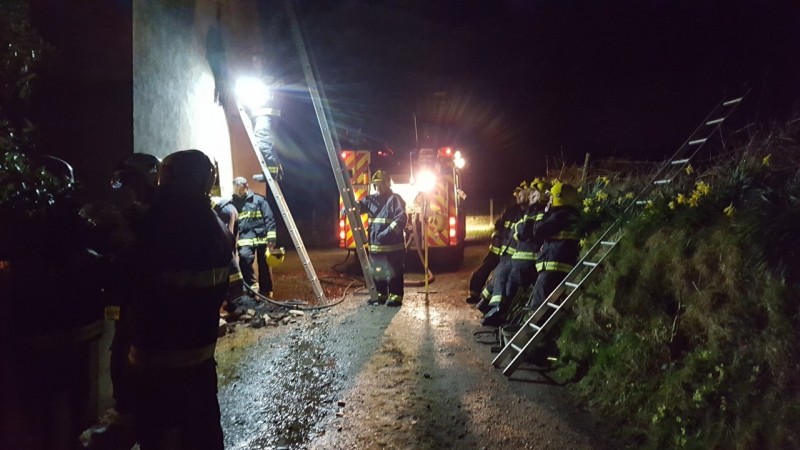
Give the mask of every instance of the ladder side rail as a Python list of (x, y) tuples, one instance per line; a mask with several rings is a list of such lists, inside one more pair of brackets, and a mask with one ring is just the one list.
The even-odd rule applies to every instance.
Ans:
[(249, 139), (260, 165), (265, 178), (275, 199), (284, 221), (297, 251), (313, 290), (318, 304), (324, 304), (327, 302), (322, 288), (303, 242), (281, 190), (278, 184), (272, 176), (265, 162), (264, 157), (258, 148), (250, 117), (241, 105), (238, 105), (239, 114)]
[(345, 205), (345, 212), (351, 226), (355, 225), (353, 236), (356, 243), (356, 252), (358, 256), (368, 290), (372, 299), (377, 300), (377, 290), (372, 277), (369, 259), (365, 249), (366, 237), (360, 215), (356, 214), (356, 203), (349, 174), (342, 166), (340, 158), (340, 145), (331, 121), (326, 113), (326, 102), (321, 94), (314, 69), (308, 55), (291, 0), (286, 0), (286, 8), (291, 24), (292, 32), (304, 72), (310, 95), (317, 117), (322, 136), (339, 192)]
[[(549, 320), (560, 313), (572, 303), (571, 299), (583, 283), (588, 281), (595, 271), (615, 246), (618, 240), (596, 261), (596, 265), (590, 267), (582, 264), (593, 249), (602, 247), (600, 238), (596, 243), (562, 281), (537, 308), (534, 312), (496, 357), (492, 363), (497, 368), (511, 353), (516, 351), (511, 344), (518, 346), (517, 340), (529, 333), (528, 329), (531, 324), (539, 326), (539, 321), (545, 314), (551, 303), (558, 306), (551, 314)], [(586, 274), (582, 276), (577, 288), (573, 289), (559, 303), (558, 300), (567, 288), (566, 283), (583, 274), (585, 269)], [(546, 321), (530, 340), (536, 340), (539, 336), (544, 337), (549, 329)], [(607, 236), (615, 226), (611, 226), (602, 236)], [(621, 238), (624, 232), (617, 237)]]

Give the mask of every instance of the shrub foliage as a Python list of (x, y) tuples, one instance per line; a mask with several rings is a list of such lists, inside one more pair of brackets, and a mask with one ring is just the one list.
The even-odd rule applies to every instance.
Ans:
[[(631, 446), (646, 448), (798, 448), (800, 424), (800, 315), (798, 311), (800, 231), (800, 153), (795, 140), (800, 133), (800, 120), (756, 134), (737, 150), (695, 168), (691, 167), (667, 189), (661, 189), (645, 209), (624, 219), (626, 235), (604, 265), (602, 273), (585, 286), (558, 341), (560, 365), (556, 374), (595, 413), (611, 421)], [(620, 216), (627, 189), (613, 189), (614, 178), (583, 185), (585, 224), (599, 231)]]

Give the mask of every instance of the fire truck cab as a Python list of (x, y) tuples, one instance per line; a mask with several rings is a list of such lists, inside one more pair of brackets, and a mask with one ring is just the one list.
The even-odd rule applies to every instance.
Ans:
[[(392, 179), (392, 190), (404, 199), (409, 217), (409, 225), (406, 230), (407, 249), (415, 254), (419, 251), (424, 252), (426, 242), (431, 266), (435, 268), (457, 268), (463, 260), (466, 221), (462, 204), (466, 196), (461, 187), (461, 170), (464, 160), (460, 152), (451, 147), (425, 148), (410, 153), (407, 160), (394, 157), (391, 151), (343, 150), (341, 156), (344, 167), (349, 171), (356, 201), (370, 193), (370, 182), (373, 171), (381, 169), (389, 173)], [(350, 250), (356, 248), (350, 225), (345, 217), (339, 217), (339, 247)], [(361, 215), (367, 230), (369, 225), (366, 215)], [(340, 197), (340, 212), (344, 203)]]

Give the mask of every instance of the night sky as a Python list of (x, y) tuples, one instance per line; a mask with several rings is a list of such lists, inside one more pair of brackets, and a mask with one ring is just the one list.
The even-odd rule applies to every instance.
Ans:
[[(401, 156), (415, 147), (414, 114), (420, 126), (437, 125), (451, 143), (464, 149), (468, 163), (465, 189), (474, 198), (505, 197), (520, 180), (533, 178), (562, 161), (581, 164), (587, 151), (593, 160), (611, 157), (658, 161), (672, 154), (724, 95), (738, 93), (746, 82), (752, 91), (730, 120), (729, 128), (786, 119), (796, 106), (800, 93), (800, 2), (788, 1), (650, 1), (564, 1), (458, 0), (450, 1), (355, 0), (338, 2), (298, 1), (298, 13), (308, 46), (319, 71), (338, 128), (354, 135), (360, 133), (376, 146), (387, 145)], [(280, 100), (284, 115), (279, 122), (286, 172), (329, 168), (303, 77), (282, 7), (265, 4), (265, 41), (276, 76), (285, 83)], [(298, 195), (318, 196), (318, 189), (335, 189), (333, 178), (321, 174), (321, 184), (297, 183)], [(447, 105), (434, 113), (425, 105), (435, 92), (447, 92)]]

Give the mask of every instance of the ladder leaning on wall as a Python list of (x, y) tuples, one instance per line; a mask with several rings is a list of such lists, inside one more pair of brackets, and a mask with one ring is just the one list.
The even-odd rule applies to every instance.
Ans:
[[(609, 227), (581, 258), (565, 278), (525, 322), (494, 359), (492, 363), (494, 367), (501, 367), (506, 360), (511, 360), (503, 369), (503, 375), (511, 376), (523, 361), (527, 352), (536, 349), (543, 341), (547, 334), (577, 298), (576, 293), (602, 263), (606, 257), (616, 246), (625, 233), (623, 219), (618, 219)], [(700, 149), (712, 136), (748, 93), (746, 92), (740, 96), (723, 100), (715, 107), (671, 158), (667, 160), (642, 190), (631, 202), (622, 215), (624, 218), (633, 209), (647, 204), (647, 200), (656, 189), (672, 182), (690, 162)]]

